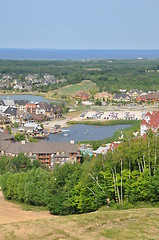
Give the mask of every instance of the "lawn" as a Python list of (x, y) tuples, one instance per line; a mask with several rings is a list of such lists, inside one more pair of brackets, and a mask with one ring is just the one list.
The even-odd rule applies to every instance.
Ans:
[(92, 82), (89, 80), (84, 80), (77, 84), (74, 84), (68, 85), (64, 87), (58, 89), (51, 92), (49, 92), (49, 97), (56, 98), (56, 99), (61, 98), (67, 97), (66, 98), (73, 96), (77, 91), (84, 91), (89, 92), (89, 90), (91, 90), (96, 91), (97, 89), (97, 88), (96, 84)]

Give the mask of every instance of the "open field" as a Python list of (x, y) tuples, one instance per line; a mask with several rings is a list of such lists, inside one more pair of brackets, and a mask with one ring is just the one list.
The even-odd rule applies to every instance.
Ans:
[(105, 207), (96, 212), (87, 214), (67, 216), (52, 216), (47, 212), (23, 211), (19, 205), (4, 200), (1, 195), (0, 202), (0, 240), (11, 240), (15, 239), (20, 240), (44, 239), (57, 240), (96, 240), (113, 239), (117, 240), (132, 239), (140, 240), (144, 239), (147, 240), (158, 239), (159, 233), (159, 208), (148, 208), (113, 211)]
[(60, 98), (64, 96), (69, 98), (74, 95), (77, 91), (86, 91), (93, 90), (97, 89), (97, 88), (96, 84), (92, 82), (89, 80), (84, 80), (80, 82), (80, 83), (68, 85), (64, 87), (62, 87), (56, 90), (50, 92), (45, 95), (49, 98)]

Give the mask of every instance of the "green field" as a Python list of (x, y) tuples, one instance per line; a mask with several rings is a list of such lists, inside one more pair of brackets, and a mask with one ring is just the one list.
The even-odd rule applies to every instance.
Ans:
[(80, 83), (74, 84), (69, 85), (58, 89), (54, 91), (49, 93), (50, 96), (50, 93), (52, 97), (55, 98), (61, 98), (63, 96), (70, 97), (74, 95), (77, 91), (84, 91), (89, 92), (90, 90), (95, 91), (97, 90), (97, 88), (96, 84), (92, 82), (89, 80), (86, 80), (82, 81)]

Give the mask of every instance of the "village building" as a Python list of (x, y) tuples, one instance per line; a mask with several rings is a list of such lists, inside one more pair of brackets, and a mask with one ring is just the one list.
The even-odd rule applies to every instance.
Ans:
[(114, 101), (121, 102), (130, 102), (131, 100), (130, 96), (128, 94), (124, 93), (119, 93), (115, 94), (115, 96), (113, 98)]
[(159, 128), (159, 112), (152, 112), (154, 113), (147, 112), (144, 117), (144, 118), (140, 124), (140, 132), (141, 136), (145, 135), (147, 132), (147, 131), (151, 129), (153, 133), (154, 132), (158, 132)]
[(25, 105), (30, 101), (28, 100), (14, 100), (15, 105), (17, 109), (21, 111), (25, 111)]
[(109, 143), (104, 146), (105, 147), (101, 146), (97, 149), (98, 150), (93, 151), (93, 154), (96, 158), (99, 154), (106, 155), (108, 151), (112, 151), (112, 152), (119, 146), (120, 142), (111, 142), (113, 143)]
[(136, 89), (133, 89), (127, 92), (127, 94), (131, 97), (135, 99), (136, 99), (136, 97), (146, 94), (144, 91)]
[(17, 118), (16, 120), (17, 112), (17, 108), (13, 107), (11, 107), (9, 106), (4, 112), (5, 116), (7, 116), (7, 117), (10, 121), (11, 122), (13, 123), (16, 122)]
[(66, 163), (70, 163), (79, 162), (81, 161), (81, 157), (79, 148), (73, 143), (75, 142), (62, 142), (64, 143), (58, 142), (59, 143), (42, 141), (36, 142), (24, 142), (26, 141), (18, 142), (12, 142), (11, 139), (12, 139), (10, 135), (6, 134), (0, 132), (0, 152), (1, 156), (5, 155), (8, 156), (12, 156), (12, 157), (16, 156), (20, 153), (23, 153), (31, 159), (36, 159), (37, 161), (41, 161), (41, 163), (47, 166), (52, 170), (56, 164), (62, 165)]
[(0, 127), (1, 129), (5, 129), (6, 127), (10, 125), (10, 119), (6, 116), (0, 115)]
[(32, 114), (33, 112), (35, 115), (37, 107), (38, 103), (34, 102), (35, 103), (30, 102), (32, 103), (27, 103), (25, 106), (25, 110), (30, 113)]
[(159, 102), (159, 92), (155, 92), (157, 93), (151, 93), (144, 95), (136, 97), (136, 101), (139, 102), (146, 102), (144, 103), (149, 102)]
[(98, 100), (102, 101), (112, 100), (112, 95), (110, 93), (106, 92), (99, 92), (101, 93), (96, 93), (94, 97), (95, 100), (100, 99)]
[(4, 100), (2, 100), (2, 104), (3, 106), (7, 106), (14, 107), (15, 105), (15, 104), (14, 100), (8, 99)]
[(83, 101), (87, 101), (89, 98), (89, 94), (84, 91), (78, 91), (74, 96), (75, 99), (81, 99)]

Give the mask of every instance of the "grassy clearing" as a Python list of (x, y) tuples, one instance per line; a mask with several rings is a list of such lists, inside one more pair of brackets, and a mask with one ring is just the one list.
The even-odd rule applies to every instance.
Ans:
[(64, 97), (69, 98), (74, 95), (77, 91), (82, 91), (97, 90), (97, 88), (96, 84), (92, 82), (89, 80), (84, 80), (77, 84), (74, 84), (68, 85), (64, 87), (62, 87), (49, 93), (49, 96), (52, 96), (54, 98), (60, 98)]
[(157, 240), (159, 235), (159, 208), (147, 208), (126, 210), (114, 211), (108, 211), (107, 208), (103, 208), (96, 212), (87, 214), (67, 216), (63, 217), (52, 216), (52, 218), (46, 219), (41, 219), (10, 224), (0, 225), (0, 239), (16, 239), (20, 240), (22, 239), (26, 240), (37, 239), (53, 239), (84, 240), (97, 240), (112, 239), (119, 240), (132, 239), (141, 240), (143, 239), (148, 240), (152, 239)]

